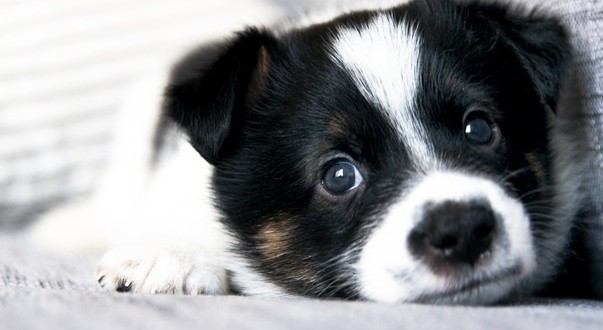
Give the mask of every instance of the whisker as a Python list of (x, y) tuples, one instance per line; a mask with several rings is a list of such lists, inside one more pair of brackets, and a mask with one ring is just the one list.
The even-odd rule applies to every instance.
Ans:
[(538, 193), (548, 193), (554, 190), (552, 186), (543, 186), (545, 187), (540, 187), (529, 191), (525, 193), (518, 197), (519, 200), (522, 200), (528, 197)]
[(534, 209), (534, 208), (550, 210), (551, 211), (555, 210), (555, 208), (547, 201), (533, 201), (535, 202), (524, 203), (524, 207), (527, 209)]
[(532, 212), (530, 212), (529, 215), (534, 217), (543, 218), (554, 220), (558, 219), (558, 218), (552, 215), (544, 213)]
[(506, 175), (498, 180), (498, 184), (503, 184), (507, 181), (512, 177), (514, 177), (526, 171), (528, 171), (531, 169), (528, 167), (524, 167), (513, 171), (508, 172)]

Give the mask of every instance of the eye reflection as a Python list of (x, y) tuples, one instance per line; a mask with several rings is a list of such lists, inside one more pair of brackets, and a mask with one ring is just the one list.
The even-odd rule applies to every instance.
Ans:
[(341, 195), (358, 187), (363, 182), (363, 178), (355, 165), (348, 161), (339, 161), (327, 168), (323, 176), (323, 185), (328, 192), (334, 195)]

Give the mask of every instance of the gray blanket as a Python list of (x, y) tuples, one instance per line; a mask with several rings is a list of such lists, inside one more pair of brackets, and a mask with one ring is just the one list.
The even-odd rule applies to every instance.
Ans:
[[(447, 307), (412, 305), (391, 305), (357, 302), (298, 300), (269, 300), (246, 297), (204, 297), (124, 295), (100, 291), (92, 276), (97, 256), (71, 258), (55, 256), (35, 250), (16, 228), (21, 228), (39, 212), (57, 201), (90, 191), (105, 163), (111, 139), (111, 123), (127, 85), (157, 61), (173, 56), (166, 49), (182, 50), (207, 31), (200, 29), (198, 35), (184, 34), (197, 21), (207, 28), (225, 19), (206, 8), (208, 2), (171, 1), (169, 6), (158, 2), (94, 0), (78, 2), (64, 0), (24, 1), (0, 3), (0, 114), (0, 329), (61, 328), (103, 329), (108, 328), (224, 328), (409, 329), (464, 328), (603, 329), (603, 303), (594, 301), (543, 300), (526, 301), (508, 306), (482, 307)], [(567, 84), (560, 119), (584, 140), (584, 157), (580, 160), (586, 169), (581, 185), (590, 197), (582, 215), (583, 261), (591, 269), (603, 274), (603, 110), (603, 0), (525, 0), (539, 3), (562, 16), (572, 32), (576, 53), (572, 80)], [(290, 1), (256, 0), (271, 8), (274, 18), (296, 6)], [(603, 293), (603, 280), (596, 278), (588, 285)], [(76, 22), (83, 31), (73, 30), (69, 24)], [(206, 25), (198, 17), (215, 20)]]
[(92, 256), (72, 258), (54, 256), (33, 249), (22, 234), (0, 235), (0, 329), (117, 329), (193, 328), (214, 329), (469, 329), (515, 328), (538, 329), (600, 329), (603, 324), (603, 302), (562, 300), (552, 301), (527, 301), (511, 306), (477, 307), (460, 307), (417, 305), (394, 305), (360, 302), (331, 301), (303, 299), (293, 300), (265, 299), (235, 296), (205, 296), (137, 295), (103, 292), (95, 282), (92, 273), (96, 257)]

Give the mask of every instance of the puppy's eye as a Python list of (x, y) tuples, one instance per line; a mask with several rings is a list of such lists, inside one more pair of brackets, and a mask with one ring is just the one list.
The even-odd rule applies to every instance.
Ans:
[(490, 144), (494, 140), (495, 134), (495, 127), (493, 122), (485, 114), (480, 113), (476, 114), (469, 114), (465, 120), (465, 126), (464, 131), (467, 141), (473, 144), (482, 145)]
[(323, 185), (328, 192), (334, 195), (341, 195), (358, 187), (362, 184), (363, 178), (357, 167), (348, 161), (341, 160), (328, 167), (323, 176)]

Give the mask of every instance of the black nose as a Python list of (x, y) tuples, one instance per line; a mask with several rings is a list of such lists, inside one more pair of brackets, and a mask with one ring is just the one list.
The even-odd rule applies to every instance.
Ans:
[(476, 200), (478, 201), (460, 202), (448, 201), (436, 204), (426, 205), (422, 221), (411, 232), (408, 239), (408, 245), (411, 252), (416, 258), (423, 260), (435, 271), (444, 270), (454, 267), (467, 265), (472, 266), (491, 249), (496, 232), (496, 217), (487, 201)]

